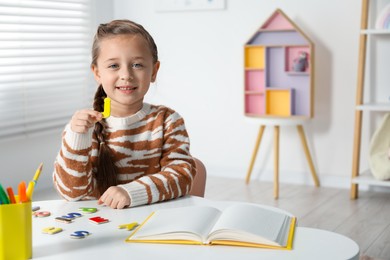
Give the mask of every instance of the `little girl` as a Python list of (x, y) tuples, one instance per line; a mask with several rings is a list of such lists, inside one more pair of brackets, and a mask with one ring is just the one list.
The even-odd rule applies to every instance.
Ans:
[[(61, 149), (56, 159), (53, 177), (55, 186), (61, 196), (70, 201), (90, 199), (99, 199), (99, 203), (118, 209), (172, 199), (189, 194), (196, 172), (194, 159), (190, 156), (188, 135), (182, 117), (170, 108), (143, 103), (144, 97), (148, 90), (151, 82), (155, 81), (160, 64), (158, 60), (157, 48), (153, 39), (147, 31), (140, 25), (127, 20), (115, 20), (99, 26), (93, 41), (91, 69), (99, 86), (95, 95), (93, 109), (84, 109), (76, 112), (64, 130)], [(111, 117), (102, 119), (103, 101), (105, 97), (111, 98)]]

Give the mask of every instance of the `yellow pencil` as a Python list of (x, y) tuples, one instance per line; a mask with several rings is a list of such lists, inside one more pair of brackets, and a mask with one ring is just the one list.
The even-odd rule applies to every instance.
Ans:
[(43, 163), (41, 163), (36, 171), (36, 172), (34, 176), (33, 180), (35, 183), (36, 184), (39, 177), (41, 173), (43, 167)]
[(37, 170), (36, 171), (32, 181), (30, 181), (26, 191), (26, 195), (29, 200), (32, 201), (32, 196), (34, 189), (35, 186), (41, 173), (43, 167), (43, 163), (40, 163), (40, 164)]
[(32, 195), (34, 190), (35, 184), (35, 182), (34, 181), (30, 181), (28, 186), (27, 188), (26, 195), (28, 200), (31, 201), (32, 201)]

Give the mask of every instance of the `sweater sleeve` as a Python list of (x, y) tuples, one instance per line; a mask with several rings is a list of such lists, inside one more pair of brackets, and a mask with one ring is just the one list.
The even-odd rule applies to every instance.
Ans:
[(92, 139), (93, 127), (87, 133), (83, 134), (76, 133), (72, 131), (69, 124), (68, 124), (63, 132), (61, 148), (54, 163), (53, 183), (56, 189), (63, 198), (69, 201), (75, 201), (83, 199), (97, 199), (92, 194), (94, 184), (94, 180), (92, 177), (92, 164), (91, 160), (92, 152)]
[(131, 199), (131, 207), (177, 198), (188, 194), (192, 186), (193, 180), (196, 173), (195, 163), (190, 153), (190, 144), (188, 134), (186, 130), (183, 118), (178, 113), (174, 112), (165, 118), (163, 126), (163, 140), (162, 155), (160, 161), (161, 171), (154, 174), (144, 176), (127, 184), (119, 185), (127, 191)]

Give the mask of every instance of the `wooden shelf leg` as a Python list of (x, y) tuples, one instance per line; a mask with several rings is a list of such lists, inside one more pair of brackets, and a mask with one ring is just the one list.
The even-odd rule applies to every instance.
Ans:
[[(364, 89), (365, 81), (365, 72), (367, 45), (367, 34), (360, 34), (359, 39), (359, 46), (358, 69), (357, 85), (356, 100), (356, 106), (363, 104)], [(359, 174), (360, 166), (360, 154), (361, 144), (362, 122), (362, 110), (356, 110), (355, 114), (354, 137), (352, 165), (352, 179), (356, 178)], [(368, 28), (369, 8), (369, 0), (362, 0), (361, 26), (361, 30), (364, 30)], [(351, 187), (350, 196), (351, 199), (357, 199), (359, 186), (355, 183), (351, 183)]]
[(275, 126), (274, 129), (274, 199), (278, 199), (279, 195), (279, 126)]
[(262, 137), (265, 127), (264, 125), (261, 125), (259, 129), (259, 130), (257, 138), (254, 149), (253, 151), (251, 160), (249, 168), (247, 173), (246, 180), (246, 184), (248, 184), (250, 180), (251, 172), (252, 172), (255, 161), (257, 154), (261, 141)]
[[(353, 152), (352, 175), (352, 179), (358, 176), (359, 175), (360, 155), (361, 137), (362, 117), (362, 112), (360, 111), (356, 111), (355, 114), (355, 122)], [(351, 189), (350, 198), (353, 199), (357, 199), (358, 197), (358, 184), (352, 183), (351, 185)]]
[(306, 140), (306, 139), (303, 127), (302, 125), (297, 125), (297, 129), (300, 136), (301, 142), (302, 143), (306, 158), (308, 162), (313, 179), (316, 187), (319, 187), (319, 180), (316, 173), (314, 166)]

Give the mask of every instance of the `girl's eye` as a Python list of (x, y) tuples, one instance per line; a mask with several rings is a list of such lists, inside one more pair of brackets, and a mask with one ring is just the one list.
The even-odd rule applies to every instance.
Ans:
[(117, 69), (119, 66), (116, 64), (111, 64), (113, 65), (109, 65), (108, 68), (115, 69)]
[(134, 68), (141, 68), (144, 66), (142, 64), (136, 63), (131, 66)]

